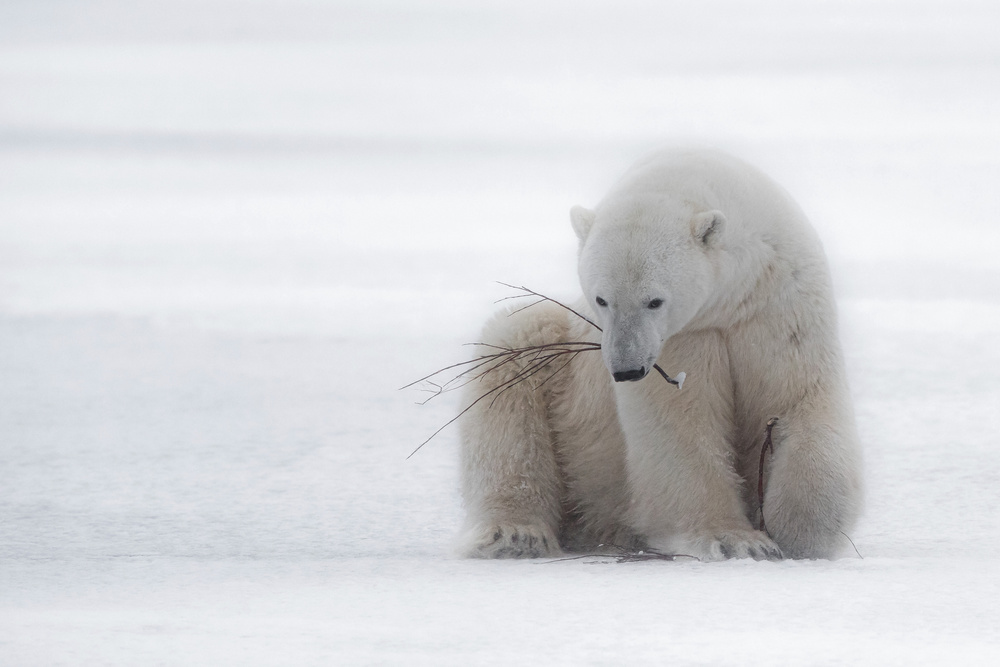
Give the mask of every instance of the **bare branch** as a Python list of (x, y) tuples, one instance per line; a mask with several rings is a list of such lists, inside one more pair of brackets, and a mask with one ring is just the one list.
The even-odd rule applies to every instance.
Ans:
[(658, 560), (667, 561), (674, 561), (678, 559), (688, 559), (700, 561), (697, 557), (686, 554), (672, 554), (663, 552), (650, 548), (638, 550), (627, 549), (617, 545), (608, 545), (600, 544), (597, 548), (609, 547), (618, 553), (586, 553), (573, 556), (552, 559), (540, 564), (546, 564), (590, 558), (597, 558), (612, 559), (617, 563), (641, 562)]
[(759, 530), (769, 535), (766, 528), (763, 509), (764, 499), (764, 480), (765, 458), (767, 451), (770, 450), (773, 457), (772, 429), (779, 419), (777, 417), (773, 417), (768, 420), (766, 426), (765, 439), (761, 448), (759, 463), (758, 488), (758, 506), (760, 514), (759, 526)]
[[(547, 363), (540, 367), (530, 366), (520, 371), (512, 378), (493, 388), (488, 390), (432, 434), (407, 456), (407, 460), (411, 457), (446, 427), (455, 422), (473, 407), (489, 396), (495, 393), (501, 393), (507, 389), (523, 381), (543, 368)], [(513, 355), (472, 379), (477, 379), (482, 376), (500, 366), (509, 363), (521, 355), (537, 352), (539, 348), (547, 348), (555, 346), (554, 345), (535, 346), (515, 349), (511, 351)], [(583, 349), (566, 351), (553, 355), (552, 358), (568, 354), (572, 354), (584, 351), (600, 349), (600, 345), (588, 343)], [(494, 355), (487, 355), (493, 358), (509, 355), (509, 353)], [(469, 363), (477, 361), (472, 359)], [(433, 377), (436, 373), (429, 376)]]
[[(544, 301), (548, 301), (565, 309), (588, 323), (599, 331), (603, 330), (591, 320), (570, 307), (556, 300), (536, 292), (524, 286), (515, 286), (499, 281), (497, 283), (509, 288), (523, 291), (528, 295), (534, 296)], [(515, 296), (506, 298), (520, 298)]]

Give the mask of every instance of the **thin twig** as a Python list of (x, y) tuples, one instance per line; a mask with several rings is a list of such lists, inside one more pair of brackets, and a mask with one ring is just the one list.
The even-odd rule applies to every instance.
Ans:
[[(582, 348), (578, 351), (593, 350), (599, 350), (601, 347), (599, 343), (588, 342), (566, 341), (519, 348), (509, 348), (481, 342), (468, 343), (464, 345), (487, 347), (500, 351), (495, 353), (484, 355), (468, 360), (449, 365), (399, 388), (403, 390), (428, 380), (449, 370), (455, 369), (463, 366), (476, 365), (459, 373), (458, 377), (465, 376), (470, 372), (492, 360), (499, 359), (510, 356), (512, 359), (539, 350), (571, 348)], [(567, 353), (576, 350), (566, 349)]]
[(548, 564), (590, 558), (612, 559), (617, 563), (623, 563), (642, 562), (658, 560), (667, 561), (674, 561), (678, 559), (689, 559), (700, 561), (697, 557), (686, 554), (669, 554), (650, 548), (634, 551), (615, 545), (597, 545), (599, 547), (609, 546), (619, 553), (615, 554), (603, 553), (589, 553), (552, 559), (540, 564)]
[(623, 554), (616, 557), (616, 562), (621, 563), (641, 562), (657, 560), (674, 561), (680, 558), (686, 558), (701, 561), (697, 557), (686, 554), (669, 554), (650, 549)]
[(542, 565), (546, 565), (561, 562), (586, 559), (587, 558), (591, 558), (610, 557), (605, 554), (598, 554), (587, 553), (583, 554), (550, 559), (537, 564)]
[(759, 530), (769, 535), (766, 528), (763, 509), (764, 501), (764, 480), (765, 458), (766, 453), (769, 449), (773, 455), (772, 429), (779, 418), (773, 417), (768, 420), (766, 426), (765, 439), (761, 449), (759, 464), (758, 487), (758, 506), (760, 514), (759, 526)]
[(842, 531), (838, 531), (849, 541), (857, 554), (862, 561), (864, 558), (860, 553), (860, 552), (851, 538), (847, 534)]
[(679, 373), (676, 379), (671, 377), (665, 372), (662, 369), (658, 364), (654, 364), (653, 367), (663, 378), (668, 383), (676, 386), (681, 387), (686, 376), (683, 372)]
[(499, 284), (509, 288), (522, 291), (526, 293), (525, 295), (518, 295), (502, 299), (499, 301), (516, 298), (520, 298), (527, 295), (535, 296), (544, 301), (548, 301), (567, 310), (588, 323), (599, 331), (603, 331), (598, 325), (591, 320), (570, 307), (556, 300), (536, 292), (524, 286), (516, 286), (505, 283), (501, 281), (498, 281)]
[[(589, 343), (585, 344), (573, 344), (585, 346), (579, 349), (565, 349), (547, 357), (548, 361), (541, 364), (530, 365), (520, 370), (514, 377), (487, 391), (433, 433), (407, 456), (407, 460), (411, 457), (446, 427), (455, 422), (473, 407), (486, 398), (493, 394), (498, 394), (532, 376), (550, 363), (552, 358), (565, 355), (573, 355), (583, 351), (601, 349), (597, 344)], [(471, 378), (472, 380), (481, 378), (499, 367), (526, 355), (538, 353), (539, 348), (550, 348), (556, 346), (552, 345), (538, 346), (511, 349), (509, 352), (486, 356), (491, 360), (502, 358), (502, 360)], [(480, 362), (483, 357), (463, 363), (468, 364)], [(464, 364), (455, 364), (449, 368), (454, 368)], [(481, 367), (483, 363), (478, 363), (475, 368)], [(433, 373), (426, 378), (435, 377)]]

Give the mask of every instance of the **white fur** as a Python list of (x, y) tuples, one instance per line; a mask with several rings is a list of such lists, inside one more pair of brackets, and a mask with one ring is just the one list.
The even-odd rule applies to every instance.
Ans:
[[(512, 314), (500, 313), (484, 328), (485, 343), (514, 347), (566, 341), (600, 341), (603, 354), (583, 353), (558, 373), (541, 372), (495, 397), (479, 402), (462, 418), (462, 480), (468, 518), (461, 551), (476, 557), (526, 557), (552, 555), (564, 549), (596, 549), (601, 544), (635, 548), (642, 545), (703, 558), (827, 558), (839, 552), (861, 508), (860, 454), (836, 329), (835, 307), (822, 246), (800, 210), (783, 190), (751, 166), (713, 152), (663, 152), (638, 163), (593, 211), (574, 206), (570, 217), (580, 242), (579, 272), (584, 299), (573, 307), (596, 322), (604, 332), (549, 302)], [(757, 530), (758, 465), (767, 420), (778, 416), (765, 475), (764, 517), (769, 535)], [(513, 378), (522, 369), (510, 364), (467, 386), (467, 402)], [(649, 372), (655, 362), (668, 374), (687, 373), (682, 391)], [(613, 382), (614, 375), (645, 376), (635, 381)]]

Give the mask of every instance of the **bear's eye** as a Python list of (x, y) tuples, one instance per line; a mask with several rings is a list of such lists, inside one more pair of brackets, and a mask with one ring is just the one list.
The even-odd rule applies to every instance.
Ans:
[(648, 304), (648, 309), (656, 309), (662, 306), (663, 300), (658, 298), (651, 300)]
[(607, 304), (606, 300), (599, 296), (597, 298), (596, 296), (596, 301), (597, 305), (603, 307), (607, 306)]

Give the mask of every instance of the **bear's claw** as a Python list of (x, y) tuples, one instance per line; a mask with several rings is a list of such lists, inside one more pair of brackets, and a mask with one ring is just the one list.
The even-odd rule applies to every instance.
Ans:
[(751, 558), (755, 560), (782, 560), (784, 556), (780, 548), (763, 532), (750, 529), (733, 529), (724, 531), (716, 531), (698, 536), (688, 540), (688, 544), (681, 549), (687, 548), (703, 560), (714, 561), (736, 558)]

